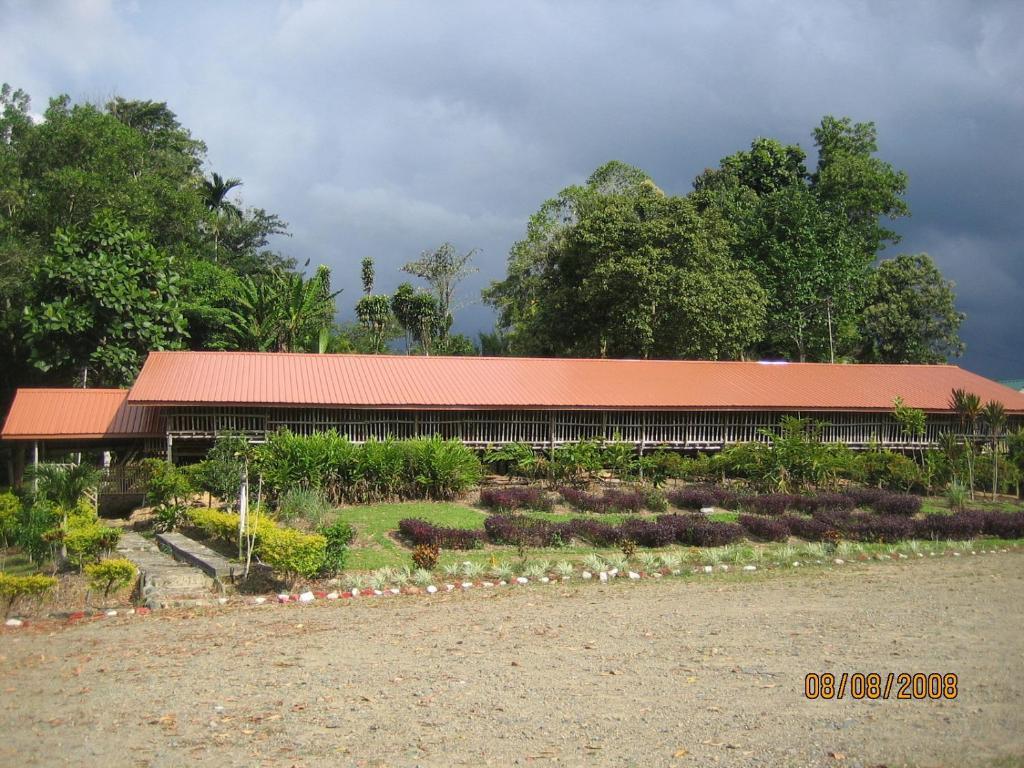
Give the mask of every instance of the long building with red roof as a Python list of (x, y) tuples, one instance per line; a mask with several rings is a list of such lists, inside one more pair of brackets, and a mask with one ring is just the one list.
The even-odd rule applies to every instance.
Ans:
[[(438, 434), (478, 447), (523, 442), (539, 449), (584, 439), (623, 440), (643, 451), (661, 447), (683, 450), (713, 450), (735, 442), (760, 440), (788, 414), (821, 421), (824, 439), (860, 448), (875, 444), (905, 449), (934, 443), (942, 431), (957, 429), (950, 401), (953, 390), (960, 389), (1003, 403), (1014, 425), (1024, 422), (1024, 394), (953, 365), (851, 365), (847, 364), (291, 354), (273, 353), (161, 351), (151, 353), (130, 390), (19, 389), (0, 435), (5, 440), (61, 447), (73, 445), (181, 457), (202, 454), (219, 433), (241, 433), (256, 441), (281, 428), (304, 434), (334, 429), (356, 441)], [(926, 435), (906, 436), (891, 415), (896, 398), (927, 413)]]

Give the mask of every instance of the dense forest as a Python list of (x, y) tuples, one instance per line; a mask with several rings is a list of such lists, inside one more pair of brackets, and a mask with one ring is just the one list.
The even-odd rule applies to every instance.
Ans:
[(475, 251), (461, 252), (445, 242), (402, 267), (420, 286), (404, 281), (392, 295), (376, 293), (374, 260), (362, 259), (362, 286), (345, 287), (357, 322), (336, 323), (340, 291), (326, 266), (301, 265), (271, 246), (289, 227), (276, 213), (239, 203), (242, 180), (208, 170), (205, 145), (179, 122), (165, 103), (114, 98), (103, 106), (54, 97), (39, 120), (31, 118), (29, 95), (5, 85), (0, 93), (0, 384), (5, 404), (16, 385), (114, 386), (130, 384), (148, 350), (174, 348), (376, 353), (393, 350), (422, 354), (506, 354), (729, 359), (775, 356), (796, 360), (938, 362), (963, 352), (952, 286), (924, 253), (879, 260), (883, 250), (899, 241), (887, 222), (907, 214), (905, 174), (878, 158), (874, 125), (826, 116), (813, 132), (818, 164), (810, 171), (802, 148), (763, 138), (700, 174), (686, 196), (665, 194), (646, 172), (615, 161), (602, 166), (582, 185), (565, 188), (530, 217), (525, 237), (510, 250), (506, 277), (485, 290), (484, 299), (498, 311), (498, 328), (475, 343), (452, 331), (455, 288), (472, 270)]

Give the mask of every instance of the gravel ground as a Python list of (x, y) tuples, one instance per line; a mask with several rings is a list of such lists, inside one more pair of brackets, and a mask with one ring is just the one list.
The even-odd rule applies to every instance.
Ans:
[[(541, 586), (433, 597), (380, 598), (343, 604), (264, 606), (108, 619), (49, 633), (28, 628), (0, 635), (0, 765), (223, 766), (589, 765), (635, 766), (1007, 766), (1024, 764), (1024, 555), (1010, 553), (858, 565), (783, 575), (733, 575), (606, 585)], [(956, 672), (961, 680), (956, 701), (809, 701), (803, 697), (803, 675), (813, 671)]]

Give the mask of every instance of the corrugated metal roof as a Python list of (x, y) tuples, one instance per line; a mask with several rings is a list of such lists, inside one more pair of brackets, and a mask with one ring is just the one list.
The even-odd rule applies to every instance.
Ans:
[(947, 411), (951, 389), (961, 388), (1003, 403), (1009, 411), (1024, 413), (1024, 395), (953, 365), (862, 365), (732, 362), (293, 354), (233, 352), (152, 352), (129, 395), (129, 402), (144, 404), (218, 404), (301, 405), (406, 408), (538, 408), (860, 410), (889, 411), (897, 395), (910, 406), (931, 411)]
[(49, 439), (92, 439), (122, 437), (141, 437), (162, 435), (155, 409), (129, 404), (127, 400), (128, 390), (122, 389), (18, 389), (2, 430), (0, 438), (10, 440)]

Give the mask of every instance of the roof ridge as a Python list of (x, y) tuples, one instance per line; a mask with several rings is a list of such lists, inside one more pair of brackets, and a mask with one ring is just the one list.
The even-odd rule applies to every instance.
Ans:
[(837, 363), (818, 361), (758, 360), (722, 360), (655, 358), (618, 358), (462, 355), (413, 355), (397, 353), (340, 353), (280, 352), (241, 350), (151, 350), (150, 355), (251, 356), (276, 358), (347, 359), (370, 359), (375, 360), (388, 359), (430, 361), (489, 361), (595, 363), (694, 364), (722, 366), (741, 365), (771, 365), (809, 367), (864, 368), (953, 368), (965, 370), (956, 363)]

